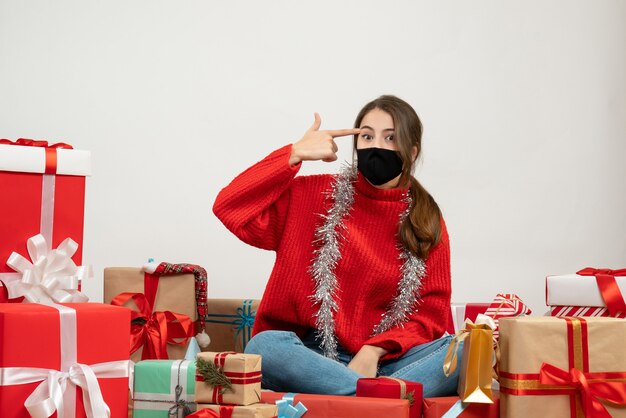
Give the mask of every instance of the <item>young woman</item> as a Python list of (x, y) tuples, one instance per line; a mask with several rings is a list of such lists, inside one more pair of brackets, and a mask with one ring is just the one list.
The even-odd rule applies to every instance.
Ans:
[[(300, 140), (277, 150), (242, 173), (218, 194), (213, 211), (227, 228), (247, 244), (276, 252), (276, 261), (257, 313), (252, 338), (245, 351), (263, 355), (263, 386), (269, 389), (292, 392), (353, 395), (359, 377), (390, 376), (424, 383), (424, 396), (444, 396), (455, 392), (458, 376), (444, 377), (441, 366), (451, 337), (442, 337), (449, 313), (451, 288), (448, 234), (438, 206), (430, 195), (411, 174), (421, 149), (422, 124), (411, 106), (395, 96), (381, 96), (366, 105), (357, 116), (354, 129), (320, 131), (321, 119), (317, 113), (313, 125)], [(335, 161), (338, 147), (335, 138), (353, 136), (357, 162), (336, 175), (296, 176), (303, 161)]]

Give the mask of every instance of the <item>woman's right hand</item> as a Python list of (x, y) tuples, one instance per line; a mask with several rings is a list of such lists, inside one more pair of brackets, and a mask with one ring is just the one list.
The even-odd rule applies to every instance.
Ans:
[(338, 148), (333, 138), (355, 135), (360, 133), (360, 129), (325, 130), (321, 131), (319, 129), (321, 125), (321, 119), (319, 114), (315, 112), (315, 120), (312, 126), (308, 129), (300, 140), (293, 144), (289, 162), (291, 166), (306, 160), (321, 160), (327, 162), (331, 162), (337, 160), (336, 152)]

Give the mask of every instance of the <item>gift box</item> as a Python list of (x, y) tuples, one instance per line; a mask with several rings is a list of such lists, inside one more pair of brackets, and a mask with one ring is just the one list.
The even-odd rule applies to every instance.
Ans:
[(356, 397), (370, 397), (400, 399), (408, 399), (410, 405), (409, 414), (410, 418), (422, 418), (422, 405), (423, 387), (421, 383), (388, 377), (379, 377), (377, 378), (361, 378), (357, 380), (356, 393)]
[(458, 396), (447, 397), (425, 398), (423, 404), (423, 418), (440, 418), (447, 414), (447, 418), (459, 417), (462, 418), (499, 418), (499, 396), (498, 392), (494, 392), (494, 404), (476, 403), (463, 403)]
[(77, 243), (78, 247), (71, 257), (76, 266), (82, 263), (85, 183), (85, 176), (91, 175), (91, 165), (90, 152), (71, 149), (70, 144), (49, 144), (45, 141), (20, 140), (13, 142), (2, 139), (0, 143), (0, 219), (0, 280), (6, 282), (17, 280), (22, 276), (6, 263), (10, 256), (14, 252), (24, 255), (28, 254), (27, 239), (41, 233), (46, 241), (48, 249), (58, 247), (66, 238), (70, 238)]
[(217, 352), (232, 351), (237, 352), (244, 352), (246, 346), (251, 337), (252, 330), (257, 309), (260, 301), (248, 299), (208, 299), (207, 306), (208, 312), (206, 316), (206, 332), (211, 338), (211, 342), (208, 348), (210, 351)]
[(607, 317), (626, 318), (626, 312), (619, 312), (614, 315), (612, 315), (606, 307), (575, 306), (550, 306), (550, 315), (557, 317)]
[(275, 404), (257, 403), (245, 406), (220, 405), (208, 404), (198, 404), (198, 410), (207, 409), (216, 412), (218, 417), (223, 418), (274, 418), (277, 414), (277, 408)]
[(128, 378), (130, 365), (128, 352), (130, 311), (125, 308), (95, 303), (82, 303), (47, 306), (39, 304), (0, 304), (0, 410), (3, 418), (26, 418), (31, 417), (25, 403), (35, 416), (45, 416), (42, 411), (60, 412), (56, 416), (74, 416), (82, 418), (87, 416), (85, 408), (91, 408), (92, 416), (105, 418), (107, 407), (113, 417), (124, 417), (127, 413)]
[[(198, 318), (198, 308), (196, 300), (199, 290), (197, 277), (193, 273), (171, 274), (161, 274), (165, 271), (170, 271), (172, 267), (181, 266), (177, 264), (161, 263), (150, 263), (142, 268), (109, 267), (104, 269), (104, 302), (119, 304), (130, 307), (139, 313), (133, 315), (133, 344), (131, 358), (134, 362), (143, 359), (184, 359), (188, 338), (194, 335), (192, 322)], [(204, 273), (204, 300), (206, 300), (206, 271)], [(168, 336), (161, 335), (162, 330), (167, 330)]]
[(248, 405), (260, 402), (261, 380), (261, 356), (257, 355), (223, 352), (219, 353), (211, 352), (202, 352), (197, 354), (196, 377), (196, 402), (201, 403), (243, 405)]
[(575, 274), (547, 276), (546, 281), (546, 302), (547, 306), (592, 307), (606, 307), (610, 316), (623, 317), (626, 312), (626, 306), (623, 296), (626, 292), (626, 269), (616, 270), (589, 268), (589, 267), (579, 271)]
[(478, 314), (485, 314), (491, 303), (451, 303), (451, 314), (448, 321), (447, 330), (448, 334), (454, 334), (461, 329), (463, 329), (465, 324), (466, 319), (468, 319), (475, 323)]
[(626, 345), (626, 320), (611, 318), (575, 318), (530, 317), (502, 319), (500, 323), (500, 337), (501, 359), (500, 365), (501, 417), (508, 418), (544, 416), (549, 417), (626, 417), (626, 357), (623, 350)]
[(134, 371), (133, 418), (166, 418), (175, 417), (182, 418), (197, 409), (194, 399), (195, 381), (195, 362), (186, 360), (146, 360), (136, 363)]
[(485, 315), (493, 319), (495, 327), (493, 329), (493, 336), (497, 341), (499, 334), (499, 319), (509, 317), (516, 317), (530, 315), (532, 312), (530, 308), (515, 294), (509, 294), (504, 293), (500, 294), (497, 294), (485, 313)]
[(291, 416), (301, 417), (302, 406), (306, 412), (303, 418), (356, 418), (409, 418), (409, 401), (405, 399), (375, 398), (367, 397), (340, 396), (309, 394), (287, 394), (279, 392), (262, 391), (260, 400), (265, 403), (278, 403), (279, 418), (282, 408), (296, 408), (300, 411)]

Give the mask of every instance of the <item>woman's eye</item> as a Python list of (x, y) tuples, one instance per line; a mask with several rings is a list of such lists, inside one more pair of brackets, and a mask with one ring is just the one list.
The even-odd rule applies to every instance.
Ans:
[(394, 136), (392, 135), (390, 135), (385, 138), (385, 139), (389, 141), (393, 141), (394, 140)]
[(368, 140), (372, 139), (371, 135), (366, 134), (362, 134), (362, 138), (366, 140)]

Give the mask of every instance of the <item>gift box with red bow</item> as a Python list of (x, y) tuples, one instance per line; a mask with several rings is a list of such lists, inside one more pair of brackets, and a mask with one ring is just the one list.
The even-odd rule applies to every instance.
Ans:
[[(127, 413), (128, 382), (130, 365), (128, 352), (130, 311), (125, 308), (95, 303), (77, 303), (53, 305), (0, 303), (0, 410), (2, 418), (48, 417), (55, 413), (57, 417), (124, 417)], [(34, 335), (40, 344), (33, 343)]]
[(503, 418), (551, 417), (593, 418), (626, 417), (626, 357), (623, 350), (626, 345), (626, 320), (613, 318), (581, 318), (528, 317), (524, 318), (503, 318), (500, 322), (500, 337), (501, 359), (499, 372), (501, 414)]
[(104, 302), (127, 306), (134, 310), (132, 317), (131, 359), (135, 361), (151, 359), (184, 359), (188, 341), (195, 333), (195, 318), (201, 319), (197, 329), (203, 329), (203, 319), (206, 312), (207, 278), (205, 269), (199, 266), (190, 264), (148, 263), (142, 268), (109, 267), (104, 270)]
[(626, 317), (626, 304), (623, 296), (626, 292), (626, 269), (609, 269), (586, 267), (575, 274), (546, 276), (546, 304), (551, 307), (551, 316), (610, 316), (620, 318)]
[[(45, 141), (37, 141), (22, 139), (15, 141), (0, 139), (0, 220), (0, 281), (7, 283), (20, 280), (23, 274), (7, 262), (14, 252), (23, 256), (33, 255), (33, 250), (27, 247), (27, 240), (40, 234), (47, 252), (60, 247), (73, 250), (69, 256), (74, 265), (80, 265), (82, 261), (85, 187), (85, 176), (91, 175), (91, 165), (90, 152), (75, 150), (69, 145), (63, 143), (49, 144)], [(25, 296), (8, 293), (7, 297), (13, 298)], [(64, 245), (68, 238), (72, 241), (71, 246)]]

